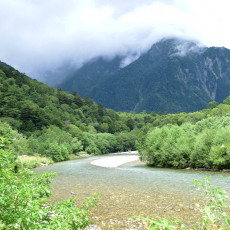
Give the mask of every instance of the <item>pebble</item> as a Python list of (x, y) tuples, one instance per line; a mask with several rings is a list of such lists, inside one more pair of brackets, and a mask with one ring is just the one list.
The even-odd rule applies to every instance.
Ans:
[[(95, 225), (91, 225), (86, 228), (86, 230), (102, 230), (106, 229), (126, 230), (143, 230), (148, 229), (147, 226), (147, 224), (143, 222), (143, 221), (139, 219), (126, 218), (122, 220), (121, 221), (110, 219), (108, 223), (106, 223), (102, 221), (101, 223), (103, 226), (103, 228), (102, 228), (99, 226)], [(120, 226), (120, 228), (117, 228), (117, 226)]]

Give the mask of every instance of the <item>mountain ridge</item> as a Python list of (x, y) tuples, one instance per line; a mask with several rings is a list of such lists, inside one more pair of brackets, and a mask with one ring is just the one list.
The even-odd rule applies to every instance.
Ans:
[[(204, 47), (195, 42), (171, 38), (169, 39), (164, 39), (152, 45), (150, 49), (136, 60), (123, 68), (119, 68), (118, 62), (122, 59), (117, 59), (117, 65), (111, 72), (111, 66), (107, 69), (107, 73), (103, 72), (101, 80), (94, 78), (95, 84), (91, 85), (87, 85), (86, 95), (101, 103), (106, 107), (111, 108), (117, 111), (132, 111), (139, 112), (145, 110), (148, 112), (153, 112), (165, 111), (174, 113), (177, 112), (191, 112), (205, 108), (209, 102), (215, 100), (219, 103), (229, 96), (230, 92), (230, 50), (222, 47)], [(84, 76), (78, 77), (73, 75), (73, 79), (77, 79), (74, 85), (72, 80), (66, 80), (71, 84), (73, 89), (75, 84), (79, 85), (85, 82)], [(64, 90), (70, 91), (69, 88), (62, 84)]]

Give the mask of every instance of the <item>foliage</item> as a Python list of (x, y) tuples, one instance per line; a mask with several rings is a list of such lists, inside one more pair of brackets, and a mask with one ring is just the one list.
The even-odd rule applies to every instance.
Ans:
[[(150, 165), (160, 167), (170, 167), (183, 168), (188, 167), (201, 168), (230, 168), (230, 149), (219, 147), (229, 142), (229, 115), (230, 111), (229, 98), (225, 99), (223, 104), (192, 113), (169, 114), (160, 112), (148, 114), (144, 111), (138, 114), (134, 113), (118, 112), (104, 108), (102, 104), (98, 104), (88, 97), (81, 98), (76, 92), (70, 94), (59, 89), (55, 89), (44, 84), (31, 79), (9, 66), (0, 62), (0, 101), (1, 105), (0, 112), (0, 135), (13, 141), (9, 148), (16, 157), (20, 155), (37, 155), (50, 158), (54, 161), (66, 160), (84, 150), (89, 154), (104, 154), (112, 152), (132, 150), (138, 149), (141, 153), (142, 159), (147, 161)], [(160, 101), (155, 100), (157, 106)]]
[(156, 229), (172, 230), (179, 229), (196, 229), (207, 230), (211, 229), (213, 230), (230, 229), (230, 214), (225, 211), (226, 207), (225, 202), (225, 191), (220, 190), (220, 188), (212, 188), (208, 177), (200, 181), (198, 180), (194, 180), (195, 188), (204, 190), (204, 198), (200, 201), (201, 205), (199, 209), (202, 215), (198, 222), (196, 226), (190, 227), (175, 218), (166, 219), (161, 217), (153, 216), (146, 218), (142, 217), (138, 217), (148, 224), (149, 230)]
[(139, 218), (145, 222), (146, 222), (149, 230), (154, 230), (154, 229), (158, 230), (160, 229), (165, 230), (169, 230), (184, 229), (185, 225), (177, 219), (176, 218), (172, 218), (168, 219), (156, 216), (152, 216), (147, 218), (141, 217), (137, 217)]
[(34, 168), (39, 167), (42, 165), (48, 165), (54, 162), (50, 159), (45, 157), (35, 156), (30, 156), (22, 155), (24, 156), (19, 156), (16, 161), (16, 167), (21, 168), (25, 168), (30, 169)]
[(229, 115), (222, 117), (212, 117), (204, 119), (194, 124), (189, 123), (185, 123), (179, 126), (177, 125), (166, 125), (160, 128), (156, 127), (152, 131), (147, 133), (146, 137), (143, 141), (139, 148), (142, 159), (146, 161), (150, 165), (160, 167), (165, 167), (184, 168), (188, 167), (197, 168), (209, 168), (226, 169), (230, 168), (230, 149), (221, 147), (229, 142), (230, 138), (230, 116)]
[(70, 134), (63, 130), (55, 126), (49, 126), (51, 127), (45, 129), (41, 132), (39, 136), (36, 137), (32, 136), (29, 139), (29, 144), (30, 148), (34, 153), (38, 153), (44, 156), (50, 157), (55, 161), (61, 161), (69, 159), (68, 156), (73, 153), (73, 149), (71, 144), (73, 140), (73, 138)]
[[(144, 111), (138, 114), (134, 113), (118, 112), (104, 108), (102, 104), (98, 104), (88, 97), (81, 98), (76, 92), (70, 94), (59, 89), (58, 90), (31, 79), (12, 68), (0, 62), (0, 135), (4, 143), (1, 144), (0, 157), (0, 229), (61, 229), (74, 229), (83, 228), (89, 224), (88, 215), (89, 217), (88, 204), (94, 205), (96, 197), (91, 198), (80, 207), (76, 207), (73, 199), (54, 204), (49, 204), (50, 190), (50, 182), (54, 174), (43, 174), (38, 176), (29, 171), (22, 170), (20, 166), (22, 162), (15, 166), (15, 161), (19, 155), (25, 154), (31, 156), (27, 159), (33, 159), (33, 163), (26, 163), (26, 167), (33, 167), (39, 164), (34, 161), (37, 155), (50, 158), (54, 161), (66, 160), (83, 152), (90, 154), (104, 154), (113, 152), (139, 149), (142, 159), (152, 166), (183, 168), (189, 167), (196, 168), (215, 168), (219, 169), (230, 168), (230, 100), (228, 96), (218, 107), (215, 102), (211, 102), (208, 109), (190, 113), (167, 114), (167, 112), (152, 113), (148, 114)], [(203, 186), (206, 182), (195, 182), (206, 188), (209, 200), (202, 212), (203, 218), (199, 224), (199, 229), (211, 229), (217, 227), (221, 228), (224, 224), (229, 225), (229, 216), (223, 211), (224, 199), (222, 191), (211, 189), (210, 185)], [(175, 226), (182, 228), (183, 224), (175, 219), (167, 220), (159, 217), (158, 220), (149, 221), (151, 227), (155, 227), (169, 229)], [(158, 91), (156, 98), (149, 97), (149, 103), (154, 101), (156, 107), (164, 106), (164, 96)], [(135, 101), (140, 99), (141, 94), (136, 94), (134, 100), (128, 101), (128, 106), (136, 105), (137, 110), (141, 108)], [(118, 92), (118, 98), (123, 104), (129, 97), (131, 92), (125, 88), (125, 99)], [(192, 107), (196, 102), (190, 100), (191, 106), (185, 97), (182, 104)], [(155, 85), (148, 85), (150, 89), (159, 90), (159, 86)], [(127, 87), (140, 86), (138, 80)], [(174, 90), (172, 86), (170, 95), (178, 98), (181, 95), (174, 95)], [(134, 74), (142, 75), (136, 66)], [(196, 97), (200, 97), (200, 93), (196, 91)], [(175, 84), (178, 79), (169, 83)], [(126, 72), (120, 74), (126, 77)], [(176, 105), (176, 110), (182, 105)], [(190, 92), (185, 96), (191, 97)], [(201, 102), (203, 107), (205, 100)], [(164, 77), (168, 74), (166, 70)]]
[[(49, 157), (56, 161), (68, 160), (71, 154), (77, 154), (81, 151), (86, 151), (91, 154), (103, 154), (118, 150), (126, 150), (134, 148), (135, 141), (132, 136), (127, 133), (131, 130), (144, 126), (146, 118), (150, 115), (144, 114), (140, 116), (133, 114), (124, 114), (120, 115), (113, 110), (104, 108), (101, 103), (97, 104), (91, 99), (87, 97), (81, 98), (75, 91), (71, 94), (58, 89), (53, 88), (30, 78), (4, 63), (0, 62), (0, 85), (1, 89), (0, 96), (0, 135), (9, 139), (14, 140), (10, 147), (12, 151), (16, 156), (25, 154), (28, 155), (37, 155)], [(116, 147), (121, 135), (125, 141), (119, 144), (119, 148)]]
[(51, 179), (53, 179), (55, 175), (46, 173), (45, 174), (37, 175), (33, 172), (21, 169), (15, 172), (15, 166), (14, 157), (7, 149), (6, 143), (3, 143), (0, 152), (0, 214), (1, 224), (3, 229), (80, 229), (84, 228), (90, 224), (89, 219), (90, 212), (88, 208), (96, 205), (98, 195), (89, 198), (79, 207), (76, 206), (76, 202), (73, 198), (53, 204), (49, 203), (49, 199), (51, 194), (50, 189), (51, 189), (50, 185)]
[(16, 137), (15, 136), (17, 135), (17, 132), (13, 130), (9, 124), (5, 122), (1, 122), (0, 120), (0, 136), (8, 139), (12, 139)]
[(217, 104), (217, 102), (215, 101), (213, 101), (208, 104), (208, 108), (211, 109), (216, 108)]
[(197, 225), (197, 228), (206, 230), (211, 229), (215, 230), (225, 229), (229, 229), (230, 227), (230, 214), (225, 211), (226, 207), (225, 202), (226, 196), (224, 195), (226, 191), (220, 190), (219, 186), (216, 188), (212, 188), (210, 182), (209, 178), (206, 178), (201, 181), (197, 180), (195, 180), (195, 185), (198, 189), (202, 188), (203, 189), (205, 193), (205, 197), (204, 198), (201, 202), (201, 204), (203, 208), (200, 210), (202, 214), (202, 217)]

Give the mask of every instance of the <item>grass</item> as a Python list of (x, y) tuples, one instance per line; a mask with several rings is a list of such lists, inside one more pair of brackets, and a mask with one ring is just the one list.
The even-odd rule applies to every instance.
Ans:
[(89, 156), (89, 154), (87, 154), (87, 152), (82, 151), (76, 154), (70, 154), (69, 156), (69, 160), (79, 159), (84, 158)]
[(30, 169), (51, 164), (52, 163), (53, 163), (52, 159), (45, 157), (35, 156), (21, 155), (23, 156), (19, 156), (16, 161), (16, 165), (20, 168), (25, 168)]

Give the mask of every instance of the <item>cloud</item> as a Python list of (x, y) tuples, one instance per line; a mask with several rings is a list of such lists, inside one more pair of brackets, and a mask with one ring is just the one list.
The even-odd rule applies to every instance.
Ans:
[(21, 71), (26, 73), (41, 80), (46, 81), (44, 72), (56, 70), (66, 64), (78, 67), (83, 63), (97, 56), (104, 56), (111, 57), (117, 55), (129, 56), (124, 61), (124, 65), (140, 54), (144, 52), (155, 42), (167, 36), (177, 36), (182, 38), (196, 40), (208, 46), (224, 46), (230, 49), (230, 32), (228, 31), (230, 3), (229, 0), (158, 0), (54, 0), (0, 0), (0, 60), (12, 65)]
[(140, 53), (135, 53), (133, 54), (127, 54), (127, 56), (125, 56), (122, 60), (120, 64), (120, 67), (123, 68), (136, 60), (140, 57)]
[(181, 40), (175, 39), (173, 40), (175, 47), (173, 51), (172, 49), (170, 56), (180, 56), (182, 57), (190, 53), (202, 53), (206, 50), (207, 46), (206, 48), (203, 44), (196, 41)]

